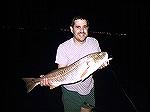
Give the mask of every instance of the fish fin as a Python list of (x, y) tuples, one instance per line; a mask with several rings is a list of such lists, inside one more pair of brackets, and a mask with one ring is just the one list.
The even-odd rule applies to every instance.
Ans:
[(80, 78), (82, 79), (80, 80), (84, 80), (86, 78), (84, 77), (88, 70), (88, 67), (82, 74)]
[(88, 77), (86, 75), (90, 66), (88, 66), (82, 74), (80, 78), (81, 78), (82, 81)]
[(88, 61), (87, 63), (86, 61), (87, 67), (83, 73), (82, 72), (80, 79), (81, 77), (82, 82), (86, 77), (86, 74), (88, 71), (89, 66), (90, 68), (89, 63), (91, 61)]
[(56, 83), (51, 82), (49, 86), (51, 90), (52, 89), (53, 89), (59, 86), (60, 85), (62, 84), (59, 82), (54, 82)]
[(29, 93), (34, 87), (38, 85), (38, 84), (35, 80), (35, 78), (22, 78), (25, 82), (26, 83), (27, 93)]

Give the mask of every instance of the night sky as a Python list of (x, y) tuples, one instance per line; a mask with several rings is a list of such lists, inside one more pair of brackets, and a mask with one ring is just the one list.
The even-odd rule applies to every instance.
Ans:
[(6, 3), (8, 13), (6, 14), (7, 20), (2, 23), (2, 29), (7, 36), (8, 40), (8, 75), (4, 75), (6, 78), (4, 82), (4, 111), (7, 112), (11, 111), (20, 112), (62, 112), (63, 108), (61, 100), (61, 88), (59, 87), (50, 91), (47, 87), (36, 87), (31, 93), (27, 94), (24, 82), (20, 79), (23, 77), (38, 77), (42, 74), (45, 74), (57, 67), (54, 62), (57, 48), (59, 44), (72, 37), (72, 35), (68, 30), (72, 17), (76, 15), (84, 15), (88, 17), (90, 22), (90, 33), (89, 35), (94, 37), (99, 41), (102, 51), (107, 51), (113, 59), (110, 63), (110, 66), (106, 67), (105, 69), (96, 71), (94, 76), (96, 91), (96, 103), (98, 112), (148, 112), (148, 105), (149, 99), (148, 87), (149, 83), (148, 78), (149, 73), (147, 63), (149, 59), (148, 30), (149, 24), (149, 5), (143, 2), (118, 2), (120, 3), (105, 1), (107, 2), (93, 1), (79, 2), (75, 1), (69, 2), (56, 1), (52, 2), (48, 0), (39, 0), (35, 1), (31, 0), (16, 0)]

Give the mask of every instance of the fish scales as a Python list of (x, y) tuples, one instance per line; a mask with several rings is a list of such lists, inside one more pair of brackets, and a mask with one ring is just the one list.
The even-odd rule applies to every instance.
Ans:
[(69, 78), (69, 73), (71, 75), (70, 71), (71, 73), (73, 70), (77, 70), (79, 66), (80, 62), (76, 62), (78, 63), (75, 63), (67, 67), (60, 68), (53, 71), (47, 74), (45, 77), (47, 77), (49, 81), (50, 80), (52, 82), (56, 81), (57, 82), (61, 82), (65, 80), (65, 78), (66, 80), (68, 76)]

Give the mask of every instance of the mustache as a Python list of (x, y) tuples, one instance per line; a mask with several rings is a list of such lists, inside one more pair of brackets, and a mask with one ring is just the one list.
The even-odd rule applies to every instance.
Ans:
[(84, 32), (80, 32), (77, 34), (87, 34)]

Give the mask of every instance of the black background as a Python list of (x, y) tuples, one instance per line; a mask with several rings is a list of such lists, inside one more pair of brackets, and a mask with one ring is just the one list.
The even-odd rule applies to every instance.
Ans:
[(106, 67), (105, 69), (96, 71), (94, 76), (96, 91), (96, 103), (98, 112), (148, 112), (149, 96), (148, 89), (149, 82), (148, 78), (149, 72), (147, 64), (149, 59), (148, 31), (149, 23), (149, 5), (144, 2), (137, 2), (129, 1), (131, 2), (97, 1), (87, 1), (83, 2), (79, 1), (66, 2), (62, 1), (36, 0), (37, 1), (29, 0), (8, 1), (5, 8), (7, 12), (3, 22), (1, 27), (8, 39), (7, 45), (8, 49), (8, 64), (7, 68), (8, 74), (5, 74), (4, 89), (4, 112), (10, 111), (21, 112), (29, 111), (35, 112), (60, 112), (64, 109), (61, 100), (61, 91), (60, 87), (50, 90), (46, 87), (37, 86), (31, 93), (27, 94), (24, 82), (20, 79), (23, 77), (38, 77), (42, 74), (45, 74), (57, 67), (54, 62), (58, 45), (68, 39), (72, 36), (70, 32), (65, 30), (69, 28), (70, 21), (74, 15), (88, 15), (90, 22), (90, 34), (88, 35), (95, 37), (99, 41), (102, 51), (107, 51), (113, 59), (110, 63), (110, 66)]

